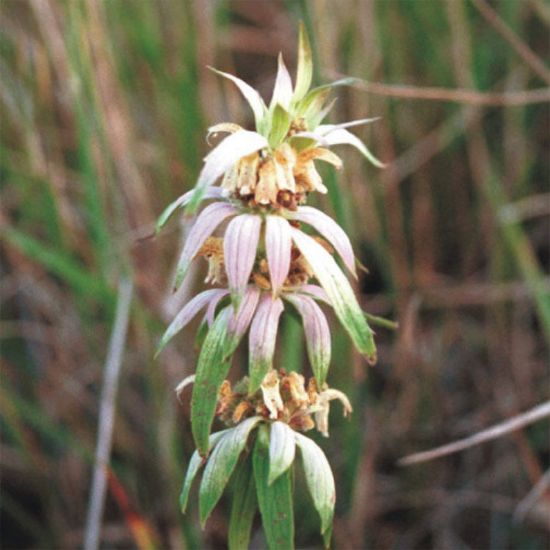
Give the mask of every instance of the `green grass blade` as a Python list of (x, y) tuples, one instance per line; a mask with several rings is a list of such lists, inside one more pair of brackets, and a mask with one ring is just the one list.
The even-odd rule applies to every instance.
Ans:
[(40, 264), (53, 274), (60, 277), (71, 286), (79, 294), (92, 297), (99, 300), (108, 301), (114, 297), (113, 293), (102, 280), (88, 271), (67, 254), (61, 251), (49, 249), (36, 239), (14, 228), (3, 227), (3, 236), (10, 244), (32, 260)]

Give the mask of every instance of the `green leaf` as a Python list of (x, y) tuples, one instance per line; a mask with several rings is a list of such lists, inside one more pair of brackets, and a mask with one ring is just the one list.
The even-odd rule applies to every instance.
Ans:
[(333, 527), (332, 525), (322, 534), (323, 538), (323, 541), (325, 549), (329, 549), (330, 548), (330, 544), (332, 537), (333, 531)]
[(334, 98), (326, 105), (321, 108), (310, 114), (306, 114), (306, 122), (308, 128), (317, 128), (322, 121), (323, 121), (334, 106), (338, 98)]
[(358, 350), (365, 355), (368, 362), (372, 364), (376, 363), (376, 348), (374, 340), (374, 334), (367, 322), (365, 316), (358, 303), (352, 288), (344, 274), (331, 255), (314, 239), (297, 229), (292, 229), (294, 242), (309, 264), (315, 276), (327, 294), (336, 315), (349, 334)]
[(295, 440), (301, 452), (303, 465), (307, 484), (315, 506), (321, 518), (321, 533), (324, 534), (331, 528), (334, 514), (335, 496), (335, 484), (331, 469), (327, 459), (323, 452), (317, 444), (310, 439), (298, 433), (295, 433)]
[(200, 487), (199, 498), (200, 520), (203, 528), (214, 507), (220, 499), (238, 461), (239, 457), (245, 446), (250, 432), (262, 419), (261, 417), (253, 417), (245, 420), (236, 427), (227, 432), (215, 447), (209, 458), (205, 469)]
[(246, 550), (249, 546), (250, 536), (257, 505), (256, 490), (251, 460), (249, 458), (238, 466), (233, 482), (233, 491), (229, 524), (228, 537), (228, 542), (229, 550)]
[[(301, 100), (297, 106), (297, 111), (298, 115), (310, 121), (315, 121), (318, 117), (319, 113), (323, 110), (324, 105), (333, 88), (341, 86), (351, 85), (359, 82), (359, 79), (350, 77), (338, 80), (334, 82), (317, 87), (308, 92), (306, 96)], [(309, 127), (308, 130), (313, 130), (315, 127)]]
[(196, 332), (195, 336), (194, 345), (195, 349), (201, 349), (204, 343), (206, 337), (209, 331), (208, 323), (204, 318), (200, 324)]
[(208, 453), (208, 438), (214, 417), (219, 389), (225, 378), (230, 366), (229, 361), (225, 360), (227, 344), (227, 326), (231, 310), (228, 306), (219, 313), (206, 337), (198, 361), (191, 402), (191, 419), (192, 431), (196, 446), (200, 454), (204, 456)]
[(300, 152), (310, 147), (314, 147), (317, 142), (315, 139), (307, 137), (299, 136), (293, 136), (290, 138), (290, 142), (293, 148), (298, 152)]
[(269, 452), (270, 462), (268, 484), (270, 485), (284, 473), (289, 469), (293, 462), (295, 457), (295, 442), (294, 431), (288, 425), (279, 421), (271, 423), (270, 435)]
[[(311, 91), (298, 105), (297, 111), (299, 116), (304, 118), (307, 120), (321, 112), (326, 101), (331, 92), (331, 90), (327, 88), (317, 89)], [(313, 130), (313, 127), (308, 127), (309, 130)]]
[(269, 473), (269, 439), (266, 427), (262, 426), (259, 431), (253, 453), (253, 468), (259, 506), (262, 518), (263, 526), (268, 546), (272, 550), (290, 550), (294, 548), (294, 524), (292, 494), (290, 472), (288, 471), (280, 476), (273, 484), (269, 485), (268, 481)]
[(276, 104), (271, 115), (271, 125), (269, 137), (269, 143), (272, 148), (276, 148), (281, 144), (288, 133), (291, 122), (291, 114), (279, 104)]
[(298, 57), (296, 79), (294, 94), (294, 101), (298, 101), (302, 99), (308, 91), (311, 84), (313, 72), (313, 67), (312, 52), (308, 36), (304, 23), (300, 21), (299, 36)]
[[(185, 513), (187, 506), (189, 494), (194, 480), (198, 472), (205, 461), (205, 460), (196, 450), (190, 459), (185, 479), (183, 485), (179, 500), (182, 513)], [(229, 430), (222, 430), (222, 431), (211, 434), (209, 438), (209, 451), (212, 449)]]

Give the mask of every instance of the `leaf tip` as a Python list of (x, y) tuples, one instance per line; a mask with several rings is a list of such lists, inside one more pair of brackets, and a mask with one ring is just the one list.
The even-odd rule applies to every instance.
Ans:
[(375, 351), (365, 354), (366, 360), (369, 366), (375, 366), (377, 362), (377, 354), (376, 349)]

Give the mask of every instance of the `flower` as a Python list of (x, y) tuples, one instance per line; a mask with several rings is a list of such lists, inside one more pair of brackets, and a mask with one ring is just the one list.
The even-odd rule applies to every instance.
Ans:
[[(283, 293), (274, 299), (269, 291), (261, 290), (255, 283), (247, 286), (241, 305), (236, 309), (230, 304), (231, 314), (228, 323), (227, 334), (232, 343), (228, 345), (228, 353), (235, 349), (249, 327), (249, 359), (250, 391), (256, 391), (272, 365), (280, 315), (284, 308), (283, 300), (293, 305), (303, 319), (307, 350), (312, 369), (320, 384), (324, 383), (330, 362), (331, 354), (331, 345), (330, 330), (325, 316), (317, 301), (329, 303), (329, 299), (323, 289), (315, 285), (306, 284)], [(202, 320), (212, 327), (216, 309), (222, 300), (229, 295), (228, 289), (216, 289), (205, 290), (185, 305), (165, 332), (159, 346), (159, 351), (174, 336), (188, 324), (201, 310), (206, 310)]]
[[(231, 294), (236, 310), (243, 298), (251, 281), (266, 290), (271, 290), (273, 315), (280, 306), (280, 296), (292, 301), (291, 295), (300, 293), (300, 285), (313, 276), (318, 280), (337, 316), (350, 335), (357, 348), (372, 364), (377, 360), (372, 332), (358, 303), (349, 282), (328, 250), (326, 244), (336, 251), (349, 271), (356, 276), (354, 255), (350, 240), (340, 226), (318, 209), (308, 206), (297, 206), (296, 210), (279, 213), (256, 212), (225, 198), (223, 192), (214, 192), (212, 187), (207, 193), (209, 197), (223, 199), (214, 201), (201, 211), (190, 230), (178, 264), (177, 284), (181, 284), (194, 258), (201, 255), (209, 257), (208, 282), (227, 283), (230, 292), (205, 294), (203, 298)], [(161, 347), (186, 324), (187, 316), (202, 299), (197, 297), (198, 301), (193, 301), (181, 311), (162, 337)], [(301, 223), (316, 229), (323, 239), (316, 239), (300, 230)], [(223, 240), (212, 238), (212, 234), (224, 222), (229, 222), (224, 233)], [(209, 310), (210, 323), (218, 301)], [(294, 301), (293, 305), (300, 309), (301, 304)], [(188, 193), (183, 203), (191, 197)], [(266, 309), (269, 302), (263, 301)]]
[[(291, 225), (292, 222), (277, 216), (267, 216), (265, 222), (265, 256), (257, 256), (257, 244), (263, 219), (247, 214), (235, 217), (231, 223), (238, 222), (245, 216), (244, 227), (232, 232), (229, 226), (223, 239), (208, 237), (203, 239), (209, 231), (191, 229), (189, 242), (193, 243), (192, 253), (207, 256), (209, 264), (207, 280), (223, 284), (227, 275), (229, 288), (217, 288), (204, 291), (188, 302), (180, 311), (165, 332), (159, 345), (159, 351), (202, 310), (207, 309), (203, 319), (211, 326), (218, 306), (235, 288), (235, 280), (239, 281), (238, 292), (242, 298), (232, 303), (228, 332), (236, 346), (249, 327), (249, 369), (252, 387), (255, 391), (272, 365), (279, 320), (284, 308), (284, 302), (290, 303), (302, 317), (309, 360), (320, 384), (324, 383), (331, 356), (330, 331), (326, 318), (316, 301), (331, 305), (357, 347), (373, 363), (376, 357), (372, 331), (368, 325), (346, 278), (326, 248), (328, 244), (310, 237)], [(302, 207), (294, 215), (294, 219), (309, 221), (316, 225), (337, 249), (350, 269), (353, 267), (351, 246), (344, 232), (327, 216), (312, 207)], [(256, 236), (250, 233), (250, 216), (257, 230)], [(308, 283), (311, 277), (316, 277), (323, 287)], [(191, 233), (201, 234), (201, 239), (191, 240)], [(204, 222), (208, 224), (212, 217), (206, 217)], [(240, 281), (245, 282), (241, 290)]]
[[(325, 240), (341, 259), (349, 271), (356, 277), (354, 254), (348, 236), (330, 217), (315, 208), (303, 205), (309, 192), (327, 192), (315, 165), (316, 160), (327, 162), (340, 169), (342, 162), (328, 147), (342, 143), (354, 145), (376, 164), (364, 144), (346, 128), (373, 121), (367, 119), (336, 125), (320, 124), (332, 105), (326, 103), (331, 86), (323, 86), (310, 90), (312, 75), (311, 51), (305, 32), (301, 29), (296, 81), (294, 87), (281, 55), (278, 61), (278, 71), (271, 101), (268, 107), (256, 90), (235, 76), (215, 70), (219, 74), (235, 83), (252, 108), (255, 120), (255, 131), (249, 131), (234, 123), (224, 122), (209, 128), (208, 137), (220, 133), (228, 134), (207, 156), (194, 190), (183, 195), (166, 208), (156, 225), (159, 230), (180, 207), (194, 214), (202, 200), (213, 199), (198, 215), (189, 233), (178, 262), (175, 287), (182, 283), (194, 258), (203, 255), (209, 260), (207, 282), (226, 284), (236, 312), (251, 282), (271, 292), (271, 301), (263, 296), (251, 326), (251, 365), (262, 365), (252, 377), (254, 387), (258, 385), (269, 367), (276, 337), (276, 323), (283, 309), (281, 297), (292, 301), (291, 294), (301, 295), (299, 288), (294, 288), (292, 267), (297, 265), (292, 256), (298, 254), (301, 272), (317, 279), (335, 312), (359, 351), (373, 364), (377, 359), (372, 332), (345, 276), (324, 244)], [(184, 308), (166, 332), (161, 347), (179, 329), (190, 310)], [(315, 307), (298, 298), (292, 303), (300, 310), (312, 311)], [(301, 223), (313, 228), (323, 240), (316, 239), (301, 230)], [(217, 299), (226, 293), (214, 292), (191, 302), (190, 309), (209, 296)], [(218, 301), (214, 300), (210, 306), (207, 315), (211, 322)], [(212, 236), (223, 227), (223, 239)], [(220, 187), (213, 185), (223, 175)], [(340, 80), (333, 85), (348, 83)], [(306, 335), (312, 332), (306, 325)], [(319, 372), (320, 382), (325, 376)]]
[[(231, 122), (222, 122), (209, 128), (208, 137), (222, 133), (228, 134), (206, 157), (196, 185), (187, 205), (187, 213), (194, 213), (202, 200), (208, 196), (207, 189), (223, 176), (222, 187), (230, 192), (233, 197), (254, 205), (291, 208), (303, 201), (308, 193), (314, 191), (325, 193), (326, 189), (315, 167), (314, 160), (322, 160), (340, 168), (342, 164), (340, 159), (327, 148), (345, 143), (357, 148), (370, 162), (379, 167), (384, 166), (348, 128), (372, 122), (378, 118), (367, 118), (339, 124), (321, 124), (335, 102), (327, 103), (331, 88), (353, 83), (355, 79), (344, 79), (325, 85), (310, 89), (313, 69), (311, 51), (306, 34), (301, 29), (296, 79), (294, 86), (281, 54), (278, 60), (278, 70), (271, 100), (268, 107), (257, 91), (241, 79), (227, 73), (212, 69), (217, 74), (232, 81), (238, 88), (251, 107), (255, 121), (255, 130), (251, 131)], [(170, 211), (163, 222), (177, 209), (184, 204), (181, 196), (169, 207)]]
[[(305, 201), (307, 193), (315, 191), (326, 193), (327, 189), (323, 184), (320, 176), (315, 167), (314, 160), (321, 160), (331, 164), (339, 170), (342, 166), (342, 162), (339, 157), (327, 149), (319, 147), (311, 147), (301, 151), (296, 151), (289, 143), (284, 142), (270, 154), (266, 152), (260, 153), (256, 152), (240, 159), (225, 173), (221, 186), (229, 192), (231, 196), (242, 200), (251, 207), (258, 206), (280, 208), (296, 209), (296, 205)], [(226, 124), (214, 126), (208, 131), (216, 133)]]
[[(205, 242), (224, 221), (230, 220), (224, 234), (224, 252), (227, 259), (233, 263), (227, 265), (227, 273), (230, 287), (238, 294), (248, 281), (259, 246), (264, 247), (266, 251), (274, 294), (278, 292), (288, 273), (291, 243), (300, 223), (304, 223), (316, 229), (336, 250), (351, 273), (356, 276), (354, 255), (350, 241), (344, 231), (328, 216), (319, 210), (309, 206), (297, 206), (295, 211), (287, 211), (280, 213), (269, 213), (254, 211), (226, 198), (212, 203), (202, 210), (190, 230), (179, 260), (175, 286), (179, 286), (187, 274), (190, 265)], [(261, 240), (262, 231), (265, 235), (265, 240)]]
[(265, 376), (258, 391), (250, 393), (250, 381), (248, 377), (243, 378), (232, 388), (229, 381), (225, 380), (219, 391), (216, 416), (229, 426), (235, 426), (250, 416), (260, 416), (267, 420), (281, 421), (297, 431), (305, 432), (315, 427), (323, 436), (328, 437), (328, 420), (330, 409), (330, 402), (336, 399), (342, 403), (345, 417), (352, 413), (352, 407), (346, 395), (341, 391), (331, 388), (325, 383), (320, 386), (315, 378), (310, 378), (306, 388), (304, 376), (296, 372), (287, 373), (282, 369), (277, 371), (271, 368)]
[[(319, 391), (315, 379), (310, 379), (306, 388), (303, 376), (297, 373), (271, 370), (262, 381), (261, 390), (252, 395), (248, 391), (248, 379), (244, 378), (232, 388), (227, 380), (222, 384), (218, 398), (217, 415), (228, 424), (229, 428), (210, 435), (208, 444), (209, 454), (205, 459), (196, 451), (191, 458), (180, 497), (181, 510), (185, 512), (191, 487), (201, 467), (205, 466), (199, 490), (199, 509), (201, 522), (203, 526), (220, 498), (242, 455), (248, 454), (247, 441), (255, 435), (256, 440), (252, 451), (253, 473), (253, 485), (256, 491), (257, 501), (263, 516), (269, 516), (268, 506), (273, 507), (274, 494), (276, 490), (280, 501), (282, 492), (290, 493), (289, 472), (295, 461), (297, 447), (300, 452), (307, 486), (321, 520), (321, 533), (325, 538), (325, 543), (329, 540), (336, 496), (334, 479), (326, 457), (318, 445), (300, 433), (312, 429), (314, 422), (311, 417), (315, 414), (315, 422), (324, 435), (328, 435), (325, 422), (331, 400), (339, 399), (344, 407), (344, 414), (351, 413), (351, 406), (345, 394), (325, 386)], [(285, 510), (285, 521), (292, 521), (291, 510)], [(270, 546), (272, 534), (263, 521)], [(178, 388), (182, 388), (192, 381), (189, 377)], [(237, 485), (243, 481), (237, 473), (235, 478)], [(251, 472), (242, 469), (248, 480)], [(241, 459), (241, 465), (247, 464), (245, 460)], [(243, 492), (246, 487), (237, 487)], [(319, 422), (319, 414), (324, 418)]]
[(299, 86), (299, 78), (303, 67), (298, 64), (297, 83), (293, 90), (291, 79), (281, 56), (279, 56), (279, 68), (269, 109), (255, 90), (243, 81), (232, 75), (212, 69), (218, 74), (233, 81), (249, 103), (255, 115), (256, 131), (249, 131), (234, 123), (219, 123), (208, 129), (208, 137), (224, 132), (229, 134), (206, 156), (188, 211), (194, 212), (203, 197), (204, 190), (225, 173), (224, 183), (238, 192), (239, 197), (253, 195), (259, 205), (277, 205), (277, 192), (285, 190), (291, 193), (316, 191), (327, 192), (312, 162), (316, 159), (327, 161), (339, 168), (341, 164), (340, 159), (326, 148), (345, 143), (354, 146), (371, 162), (379, 167), (384, 167), (358, 138), (346, 128), (374, 122), (378, 118), (367, 118), (340, 124), (320, 124), (334, 104), (324, 105), (331, 87), (350, 83), (350, 79), (315, 88), (308, 92), (311, 80), (307, 83), (305, 96)]

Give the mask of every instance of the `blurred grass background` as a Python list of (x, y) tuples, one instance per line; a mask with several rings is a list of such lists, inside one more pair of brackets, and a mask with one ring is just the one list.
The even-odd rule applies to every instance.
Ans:
[[(149, 240), (155, 218), (169, 201), (193, 186), (207, 148), (204, 131), (212, 123), (228, 120), (251, 124), (251, 116), (239, 94), (206, 69), (209, 64), (242, 77), (266, 95), (272, 87), (279, 50), (294, 68), (298, 20), (305, 20), (314, 44), (319, 83), (348, 74), (373, 84), (338, 90), (332, 121), (381, 116), (383, 120), (357, 132), (388, 166), (383, 172), (370, 167), (354, 150), (339, 150), (346, 164), (341, 174), (325, 173), (330, 193), (318, 202), (351, 233), (359, 258), (368, 268), (358, 287), (367, 311), (399, 321), (399, 332), (378, 329), (379, 364), (371, 369), (350, 350), (350, 342), (335, 322), (330, 383), (351, 395), (355, 410), (349, 422), (333, 407), (330, 440), (320, 441), (334, 468), (338, 490), (334, 548), (548, 549), (549, 493), (544, 494), (521, 522), (513, 521), (513, 512), (549, 466), (547, 422), (450, 457), (402, 469), (395, 464), (399, 457), (470, 434), (548, 399), (549, 277), (548, 67), (550, 7), (541, 0), (476, 1), (317, 0), (165, 0), (4, 0), (1, 5), (1, 183), (2, 274), (0, 335), (3, 370), (1, 386), (2, 470), (1, 531), (3, 548), (79, 548), (87, 511), (103, 371), (120, 277), (132, 276), (135, 288), (117, 408), (108, 498), (102, 535), (104, 548), (224, 548), (228, 514), (224, 500), (201, 533), (196, 506), (181, 517), (176, 500), (192, 448), (187, 403), (178, 404), (172, 388), (194, 368), (193, 327), (154, 362), (155, 345), (178, 305), (199, 287), (204, 265), (199, 266), (193, 286), (173, 297), (170, 283), (185, 229), (174, 222), (163, 235)], [(296, 492), (297, 543), (300, 548), (321, 547), (317, 519), (299, 481)], [(287, 317), (281, 339), (280, 364), (298, 370), (304, 362), (302, 336), (295, 319)], [(244, 369), (244, 352), (232, 369), (234, 378)]]

